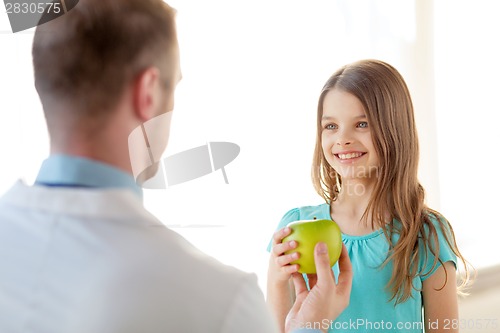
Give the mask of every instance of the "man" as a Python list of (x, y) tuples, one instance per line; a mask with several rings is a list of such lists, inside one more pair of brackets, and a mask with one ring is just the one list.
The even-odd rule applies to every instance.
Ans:
[[(133, 176), (132, 164), (149, 164), (150, 155), (144, 154), (129, 141), (131, 132), (157, 118), (162, 120), (148, 127), (148, 140), (155, 141), (156, 154), (161, 154), (167, 145), (169, 121), (168, 112), (173, 111), (175, 87), (181, 76), (173, 10), (160, 0), (82, 0), (69, 13), (37, 28), (33, 43), (35, 85), (42, 102), (51, 142), (51, 155), (43, 164), (33, 187), (18, 182), (0, 201), (0, 332), (93, 332), (274, 332), (275, 328), (254, 276), (221, 264), (197, 250), (180, 236), (166, 228), (143, 208), (141, 198), (142, 193)], [(312, 323), (334, 319), (349, 301), (351, 274), (348, 256), (344, 252), (340, 263), (344, 271), (335, 285), (324, 246), (320, 244), (317, 248), (318, 281), (309, 293), (300, 276), (295, 276), (297, 300), (288, 317), (287, 331)], [(156, 172), (153, 164), (148, 177)]]

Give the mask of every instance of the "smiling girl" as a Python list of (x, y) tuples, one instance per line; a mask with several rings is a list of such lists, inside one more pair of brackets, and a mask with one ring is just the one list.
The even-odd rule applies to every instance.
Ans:
[[(283, 254), (297, 247), (296, 241), (280, 243), (290, 232), (286, 225), (293, 221), (317, 218), (335, 220), (339, 226), (352, 263), (354, 276), (350, 304), (338, 319), (322, 329), (338, 332), (366, 332), (383, 331), (408, 332), (458, 332), (458, 316), (457, 293), (468, 281), (469, 273), (468, 265), (457, 247), (452, 227), (440, 213), (426, 206), (424, 202), (424, 189), (417, 179), (419, 148), (412, 101), (407, 86), (398, 71), (387, 63), (375, 60), (364, 60), (342, 67), (328, 79), (319, 97), (317, 120), (317, 136), (312, 169), (312, 178), (315, 189), (326, 203), (316, 206), (306, 206), (292, 209), (284, 215), (268, 249), (271, 253), (268, 272), (267, 298), (281, 328), (293, 302), (293, 287), (289, 278), (299, 270), (298, 264), (290, 264), (299, 257), (299, 253)], [(458, 289), (456, 277), (457, 259), (465, 266), (465, 277)], [(338, 268), (336, 264), (332, 270), (338, 276)]]

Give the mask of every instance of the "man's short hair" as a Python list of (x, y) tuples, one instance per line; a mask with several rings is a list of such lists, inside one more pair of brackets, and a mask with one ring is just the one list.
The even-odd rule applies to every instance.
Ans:
[(160, 69), (162, 82), (166, 85), (173, 81), (172, 66), (178, 65), (171, 60), (177, 49), (177, 40), (175, 26), (175, 11), (161, 0), (80, 0), (76, 6), (66, 14), (54, 20), (37, 27), (34, 38), (32, 51), (34, 68), (35, 85), (41, 99), (48, 121), (50, 116), (48, 110), (50, 105), (56, 105), (60, 102), (72, 109), (64, 112), (73, 112), (78, 117), (96, 117), (116, 106), (127, 84), (146, 68), (156, 66)]

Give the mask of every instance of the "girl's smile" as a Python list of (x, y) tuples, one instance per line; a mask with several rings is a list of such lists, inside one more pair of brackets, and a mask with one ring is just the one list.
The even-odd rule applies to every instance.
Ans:
[(334, 153), (334, 155), (339, 161), (339, 163), (347, 164), (352, 163), (354, 163), (362, 157), (366, 155), (366, 152), (354, 151), (343, 151), (338, 153)]

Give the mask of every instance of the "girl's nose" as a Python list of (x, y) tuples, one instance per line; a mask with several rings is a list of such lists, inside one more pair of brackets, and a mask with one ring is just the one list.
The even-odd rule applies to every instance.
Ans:
[(342, 128), (337, 132), (336, 139), (336, 145), (341, 146), (346, 146), (350, 145), (353, 141), (353, 134), (349, 128)]
[(337, 143), (337, 145), (342, 146), (346, 146), (351, 144), (351, 141), (349, 140), (338, 140)]
[(352, 139), (349, 137), (345, 135), (342, 135), (337, 138), (337, 145), (342, 146), (346, 146), (351, 144), (352, 143)]

